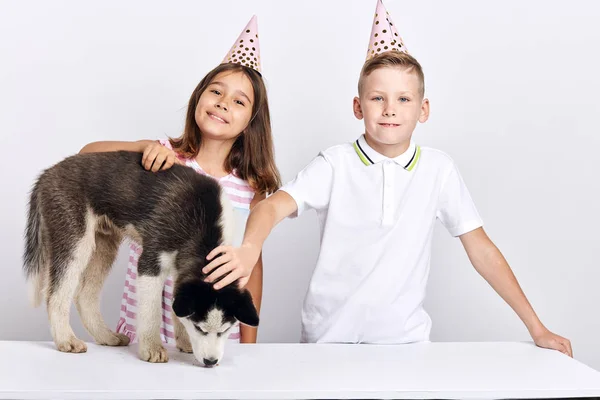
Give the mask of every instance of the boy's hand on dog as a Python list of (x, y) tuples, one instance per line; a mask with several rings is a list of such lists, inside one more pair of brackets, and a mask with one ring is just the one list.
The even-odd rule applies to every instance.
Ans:
[(175, 163), (179, 164), (183, 164), (178, 158), (174, 151), (164, 146), (158, 142), (156, 142), (147, 146), (144, 150), (142, 160), (142, 164), (145, 169), (154, 172), (171, 168)]
[[(230, 246), (220, 246), (211, 251), (207, 256), (207, 260), (212, 261), (203, 268), (202, 272), (209, 275), (205, 278), (205, 282), (211, 283), (223, 277), (220, 281), (215, 284), (214, 288), (218, 290), (238, 280), (238, 285), (241, 289), (248, 283), (250, 276), (255, 265), (258, 260), (260, 251), (257, 251), (254, 247), (247, 245), (242, 245), (242, 247), (237, 248)], [(218, 254), (220, 256), (213, 260)]]

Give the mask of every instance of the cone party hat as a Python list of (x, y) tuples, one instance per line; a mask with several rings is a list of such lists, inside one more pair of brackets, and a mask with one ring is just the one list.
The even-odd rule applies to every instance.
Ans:
[(253, 16), (240, 34), (222, 62), (223, 63), (237, 63), (252, 68), (261, 74), (261, 63), (259, 41), (258, 36), (257, 17)]
[(368, 49), (366, 57), (367, 60), (381, 53), (388, 51), (399, 51), (408, 53), (405, 45), (394, 24), (390, 15), (383, 4), (382, 0), (377, 0), (377, 5), (372, 27), (371, 35)]

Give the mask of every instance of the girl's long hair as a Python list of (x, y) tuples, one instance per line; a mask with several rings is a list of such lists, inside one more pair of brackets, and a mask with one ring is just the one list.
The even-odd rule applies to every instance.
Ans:
[(174, 150), (183, 156), (189, 158), (196, 157), (200, 148), (202, 135), (195, 120), (195, 111), (200, 97), (217, 75), (223, 72), (243, 72), (251, 82), (254, 92), (254, 102), (251, 119), (248, 125), (241, 134), (237, 137), (225, 162), (224, 168), (229, 173), (233, 173), (241, 179), (246, 180), (255, 192), (259, 194), (274, 193), (281, 185), (281, 178), (274, 159), (274, 148), (271, 130), (270, 115), (266, 89), (261, 75), (253, 69), (245, 66), (233, 63), (224, 63), (216, 67), (205, 76), (197, 86), (190, 97), (183, 135), (178, 138), (169, 138), (170, 142)]

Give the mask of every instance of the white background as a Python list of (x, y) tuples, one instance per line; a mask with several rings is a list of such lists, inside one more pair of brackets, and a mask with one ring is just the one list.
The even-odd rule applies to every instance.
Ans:
[[(277, 160), (284, 181), (288, 181), (323, 148), (355, 139), (362, 131), (362, 123), (353, 118), (351, 106), (360, 69), (366, 52), (376, 0), (222, 1), (113, 1), (91, 2), (63, 1), (0, 1), (0, 46), (1, 220), (0, 339), (50, 340), (45, 310), (29, 307), (21, 266), (27, 194), (37, 174), (92, 141), (154, 139), (180, 135), (189, 96), (202, 76), (221, 61), (251, 16), (257, 13), (264, 74), (268, 87)], [(445, 151), (455, 159), (485, 222), (488, 233), (507, 258), (538, 315), (550, 329), (572, 340), (575, 358), (600, 370), (600, 349), (596, 342), (600, 325), (600, 276), (597, 247), (600, 241), (598, 199), (600, 184), (596, 155), (600, 140), (595, 116), (600, 113), (599, 91), (600, 4), (592, 1), (505, 0), (496, 2), (471, 0), (437, 1), (387, 0), (386, 5), (410, 52), (423, 63), (432, 111), (430, 121), (416, 128), (415, 142)], [(439, 225), (435, 235), (426, 309), (433, 315), (433, 341), (514, 341), (531, 340), (521, 321), (472, 268), (460, 244)], [(296, 220), (286, 220), (276, 227), (264, 247), (265, 282), (259, 342), (296, 342), (299, 338), (300, 308), (318, 251), (318, 225), (313, 211)], [(117, 322), (127, 259), (124, 248), (104, 289), (102, 309), (111, 327)], [(75, 332), (89, 340), (74, 312)]]

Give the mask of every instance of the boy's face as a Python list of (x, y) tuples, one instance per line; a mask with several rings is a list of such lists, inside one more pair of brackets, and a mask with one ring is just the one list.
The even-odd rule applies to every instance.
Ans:
[[(367, 140), (373, 149), (385, 155), (392, 157), (400, 155), (408, 146), (418, 120), (421, 124), (427, 120), (429, 113), (429, 100), (421, 98), (420, 89), (420, 82), (417, 75), (410, 71), (406, 71), (398, 67), (386, 67), (375, 70), (363, 79), (361, 94), (354, 99), (354, 114), (359, 119), (364, 119)], [(401, 153), (389, 155), (390, 150), (393, 154), (396, 149)]]

